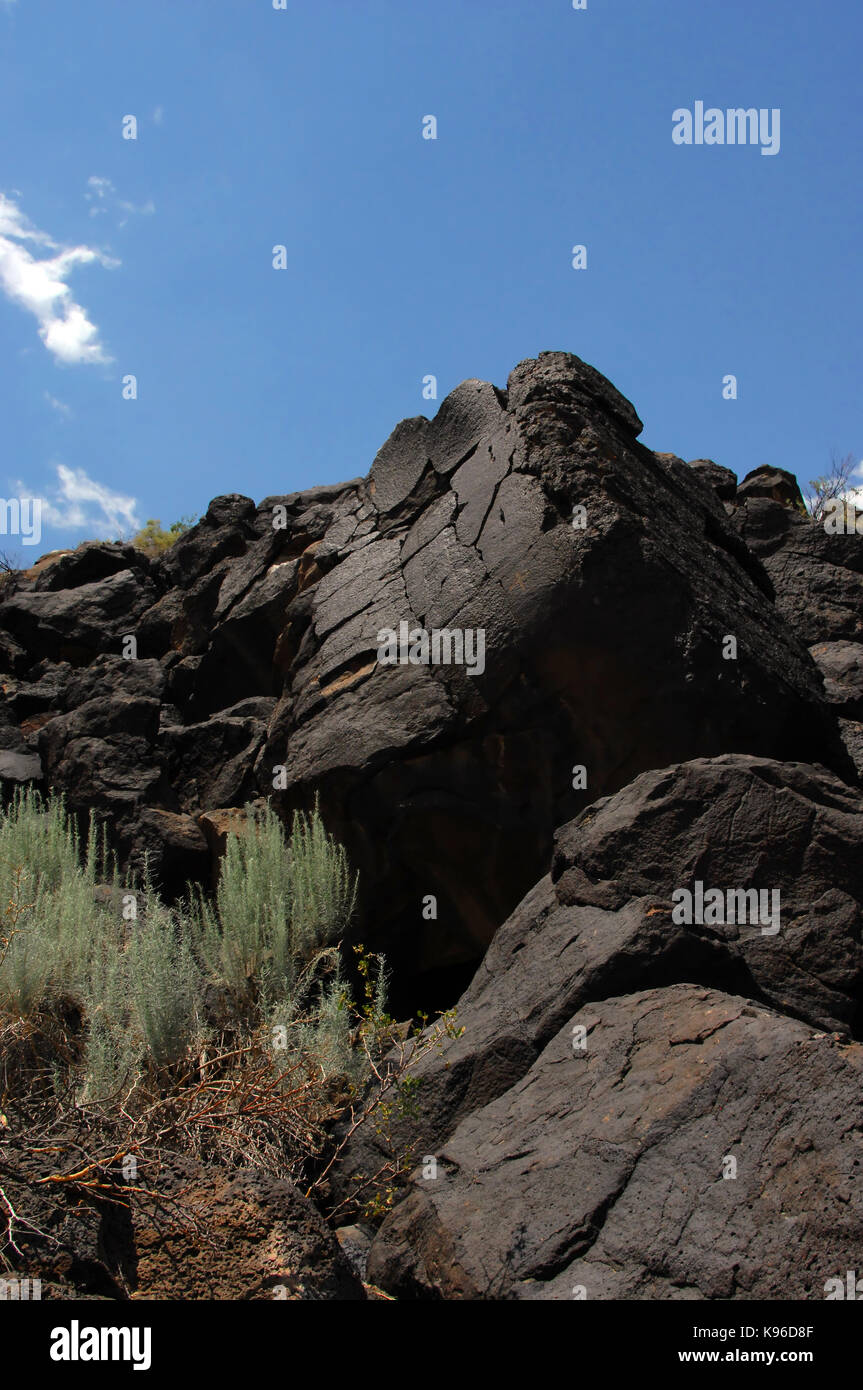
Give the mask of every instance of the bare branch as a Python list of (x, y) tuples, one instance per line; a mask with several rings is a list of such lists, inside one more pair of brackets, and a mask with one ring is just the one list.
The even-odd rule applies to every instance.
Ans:
[(835, 450), (831, 454), (831, 467), (829, 473), (810, 481), (805, 492), (806, 503), (813, 520), (822, 521), (829, 503), (837, 499), (842, 500), (851, 489), (851, 478), (856, 468), (856, 462), (853, 454), (849, 453), (840, 459)]

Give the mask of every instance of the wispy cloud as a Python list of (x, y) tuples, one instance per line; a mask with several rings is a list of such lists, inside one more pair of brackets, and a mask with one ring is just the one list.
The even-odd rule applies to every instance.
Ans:
[[(42, 496), (42, 523), (60, 530), (82, 531), (96, 538), (114, 538), (120, 534), (140, 529), (141, 523), (137, 515), (138, 499), (118, 493), (91, 478), (84, 469), (73, 469), (61, 464), (56, 464), (57, 483)], [(19, 496), (39, 495), (19, 480), (15, 484)]]
[[(8, 298), (33, 314), (39, 325), (39, 334), (45, 346), (58, 361), (69, 364), (106, 362), (111, 360), (99, 339), (99, 332), (82, 307), (74, 300), (66, 279), (75, 266), (95, 262), (109, 269), (120, 264), (94, 248), (86, 246), (62, 247), (46, 234), (33, 227), (12, 200), (0, 194), (0, 289)], [(54, 253), (39, 259), (34, 257), (27, 243)]]
[(84, 194), (85, 200), (92, 202), (97, 199), (96, 205), (91, 208), (90, 213), (91, 217), (107, 211), (105, 207), (101, 206), (109, 196), (115, 193), (115, 189), (111, 180), (106, 177), (93, 175), (89, 178), (87, 185), (89, 191)]
[[(138, 205), (126, 200), (120, 200), (118, 205), (121, 210), (129, 215), (151, 215), (155, 213), (155, 205), (152, 199), (148, 199), (146, 203)], [(129, 216), (120, 219), (119, 226), (125, 226)]]
[(161, 105), (157, 105), (152, 114), (152, 119), (156, 125), (162, 125), (164, 118), (164, 109)]
[(49, 391), (44, 391), (44, 398), (51, 407), (54, 410), (65, 419), (71, 418), (73, 413), (71, 408), (65, 403), (54, 396)]
[(94, 175), (88, 179), (88, 191), (84, 195), (85, 200), (91, 203), (89, 217), (94, 218), (112, 211), (124, 214), (117, 225), (124, 226), (131, 215), (151, 215), (155, 213), (155, 205), (152, 198), (139, 205), (129, 200), (119, 198), (117, 191), (110, 178)]

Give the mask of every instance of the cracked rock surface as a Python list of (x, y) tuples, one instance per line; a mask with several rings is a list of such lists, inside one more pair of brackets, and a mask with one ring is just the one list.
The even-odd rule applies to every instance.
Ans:
[[(471, 379), (452, 391), (436, 414), (399, 423), (362, 478), (256, 502), (238, 494), (214, 499), (202, 520), (155, 561), (124, 544), (91, 543), (41, 558), (0, 602), (0, 784), (4, 797), (26, 782), (65, 791), (73, 809), (102, 818), (125, 864), (149, 869), (170, 897), (191, 878), (212, 886), (227, 838), (249, 802), (268, 797), (285, 817), (315, 802), (361, 875), (354, 940), (388, 955), (395, 1013), (457, 1005), (460, 1033), (417, 1061), (418, 1112), (392, 1121), (395, 1149), (415, 1164), (375, 1236), (353, 1227), (368, 1281), (401, 1298), (510, 1299), (823, 1299), (826, 1282), (863, 1267), (861, 1044), (863, 1024), (863, 536), (829, 534), (806, 516), (795, 479), (781, 468), (759, 467), (740, 483), (726, 466), (646, 449), (635, 409), (603, 376), (574, 355), (554, 351), (518, 364), (504, 389)], [(352, 1268), (319, 1222), (281, 1190), (251, 1177), (217, 1188), (247, 1261), (243, 1296), (289, 1274), (294, 1297), (361, 1297)], [(481, 665), (380, 663), (380, 631), (407, 629), (483, 631)], [(702, 889), (777, 898), (776, 932), (733, 914), (680, 916), (678, 894)], [(378, 1132), (366, 1125), (353, 1133), (332, 1176), (331, 1197), (340, 1201), (388, 1157)], [(210, 1271), (192, 1252), (164, 1247), (145, 1224), (140, 1233), (156, 1286), (175, 1255), (190, 1256), (189, 1288), (232, 1288), (228, 1265)], [(260, 1234), (279, 1235), (260, 1259)]]
[[(551, 868), (500, 929), (456, 1012), (462, 1035), (427, 1052), (412, 1071), (420, 1083), (418, 1113), (392, 1123), (390, 1143), (362, 1127), (347, 1146), (339, 1178), (340, 1197), (396, 1154), (413, 1154), (416, 1167), (371, 1248), (368, 1278), (401, 1297), (571, 1299), (576, 1285), (591, 1298), (823, 1298), (824, 1284), (860, 1260), (863, 1210), (855, 1179), (861, 1160), (860, 1032), (863, 995), (863, 880), (860, 856), (863, 804), (860, 792), (821, 767), (730, 754), (646, 772), (557, 831)], [(698, 881), (706, 888), (766, 888), (779, 893), (778, 932), (747, 921), (675, 921), (673, 893)], [(728, 1155), (737, 1162), (737, 1177), (722, 1177)], [(429, 1179), (427, 1159), (436, 1158), (438, 1176)]]
[[(673, 1299), (823, 1298), (825, 1280), (858, 1265), (863, 1214), (860, 1175), (863, 1164), (863, 1049), (731, 994), (683, 984), (610, 998), (578, 1010), (552, 1038), (522, 1079), (496, 1100), (464, 1118), (440, 1150), (435, 1181), (414, 1180), (409, 1194), (385, 1222), (368, 1256), (368, 1279), (407, 1298), (558, 1300), (624, 1298)], [(573, 1050), (572, 1029), (586, 1030), (586, 1047)]]
[[(0, 775), (9, 786), (30, 779), (65, 790), (74, 808), (103, 817), (124, 860), (139, 868), (146, 850), (151, 872), (171, 896), (190, 878), (213, 881), (212, 842), (205, 825), (257, 797), (271, 797), (287, 816), (320, 798), (322, 813), (361, 873), (360, 939), (387, 954), (406, 1006), (450, 1003), (476, 967), (501, 922), (548, 867), (554, 828), (649, 768), (732, 752), (823, 762), (853, 780), (863, 761), (856, 707), (825, 698), (823, 673), (807, 645), (855, 639), (860, 537), (822, 537), (797, 512), (789, 475), (759, 469), (737, 489), (728, 468), (652, 452), (637, 440), (642, 425), (632, 405), (601, 374), (572, 354), (551, 351), (517, 365), (503, 390), (481, 381), (465, 381), (442, 402), (436, 417), (403, 420), (380, 449), (365, 478), (256, 502), (239, 494), (216, 498), (201, 521), (155, 561), (126, 545), (92, 543), (42, 559), (0, 606), (0, 662), (5, 703), (0, 711)], [(379, 630), (458, 629), (484, 632), (484, 667), (379, 663)], [(823, 623), (800, 596), (820, 581), (832, 595)], [(421, 913), (429, 894), (438, 901), (434, 921)], [(734, 660), (722, 655), (729, 636), (737, 643)], [(138, 659), (123, 659), (130, 636)]]

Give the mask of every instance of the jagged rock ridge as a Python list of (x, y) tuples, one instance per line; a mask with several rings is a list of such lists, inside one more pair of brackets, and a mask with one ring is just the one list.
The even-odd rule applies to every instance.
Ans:
[[(554, 828), (645, 769), (725, 752), (824, 760), (839, 771), (849, 760), (837, 714), (823, 705), (821, 673), (800, 640), (796, 606), (786, 617), (768, 572), (745, 542), (755, 526), (809, 535), (815, 528), (750, 480), (732, 497), (734, 476), (712, 464), (653, 453), (637, 442), (641, 424), (631, 405), (595, 370), (568, 353), (546, 353), (515, 368), (505, 391), (471, 380), (446, 397), (434, 419), (404, 420), (381, 448), (366, 479), (255, 503), (240, 496), (216, 498), (201, 522), (155, 562), (124, 545), (88, 545), (35, 568), (0, 611), (7, 679), (3, 735), (9, 776), (32, 776), (38, 752), (45, 782), (65, 789), (76, 807), (96, 806), (109, 820), (124, 858), (140, 865), (144, 852), (169, 893), (212, 875), (223, 810), (269, 795), (288, 813), (319, 796), (326, 823), (345, 843), (362, 876), (364, 940), (387, 951), (408, 1002), (446, 1003), (468, 978), (502, 920), (547, 867)], [(378, 631), (404, 621), (412, 628), (484, 630), (486, 667), (480, 675), (457, 665), (380, 665)], [(850, 624), (837, 604), (839, 633), (828, 623), (817, 638), (849, 637)], [(859, 574), (848, 563), (839, 586), (848, 605)], [(420, 909), (428, 894), (437, 898), (437, 919), (427, 922)], [(121, 656), (127, 634), (137, 641), (137, 661)], [(573, 789), (575, 766), (586, 768), (587, 788)], [(723, 659), (728, 634), (737, 641), (737, 660)], [(769, 560), (784, 552), (773, 537)], [(273, 792), (279, 766), (287, 783)]]
[[(319, 796), (324, 817), (361, 870), (364, 896), (358, 933), (391, 956), (399, 1002), (445, 1004), (472, 978), (457, 1007), (463, 1033), (419, 1062), (421, 1113), (394, 1126), (395, 1140), (437, 1163), (416, 1168), (379, 1231), (359, 1232), (367, 1278), (400, 1298), (814, 1298), (861, 1261), (863, 898), (859, 849), (863, 827), (863, 538), (830, 535), (806, 516), (794, 478), (779, 468), (758, 468), (739, 485), (727, 467), (646, 450), (634, 408), (595, 370), (567, 353), (546, 353), (515, 368), (505, 391), (472, 380), (451, 393), (434, 418), (401, 422), (363, 479), (255, 503), (239, 495), (215, 499), (201, 523), (156, 562), (123, 545), (89, 545), (38, 563), (0, 607), (0, 658), (5, 666), (0, 778), (62, 787), (80, 810), (96, 805), (130, 863), (148, 854), (168, 892), (191, 876), (207, 881), (246, 800), (270, 795), (286, 814)], [(265, 1183), (240, 1239), (254, 1289), (307, 1249), (318, 1273), (296, 1296), (361, 1297), (348, 1265), (299, 1209), (282, 1224), (274, 1267), (259, 1269), (249, 1239), (293, 1200)], [(378, 632), (400, 626), (484, 630), (485, 668), (380, 663)], [(782, 919), (775, 933), (738, 920), (679, 919), (675, 894), (694, 885), (778, 895)], [(338, 1198), (386, 1155), (369, 1126), (353, 1135), (332, 1182)], [(141, 1236), (157, 1285), (166, 1254)], [(133, 635), (138, 659), (120, 654)]]

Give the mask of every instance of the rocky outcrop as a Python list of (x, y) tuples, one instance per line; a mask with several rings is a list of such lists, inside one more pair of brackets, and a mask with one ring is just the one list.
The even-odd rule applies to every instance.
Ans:
[[(44, 780), (108, 819), (124, 859), (138, 864), (145, 846), (168, 891), (179, 891), (185, 876), (210, 881), (212, 873), (192, 824), (267, 795), (287, 814), (319, 797), (327, 826), (343, 840), (362, 877), (362, 939), (389, 956), (403, 1004), (446, 1004), (469, 977), (501, 922), (547, 867), (554, 828), (648, 768), (728, 752), (822, 760), (853, 777), (853, 757), (823, 700), (819, 670), (775, 600), (775, 583), (741, 537), (740, 512), (761, 506), (792, 516), (775, 489), (729, 503), (730, 473), (707, 460), (684, 461), (643, 447), (635, 409), (600, 374), (572, 354), (545, 353), (516, 367), (504, 392), (482, 382), (464, 382), (443, 402), (435, 418), (403, 421), (381, 448), (366, 479), (255, 503), (239, 495), (215, 499), (202, 521), (155, 561), (124, 546), (87, 545), (34, 568), (0, 610), (9, 643), (6, 716), (0, 734), (8, 752), (41, 756)], [(412, 629), (484, 632), (483, 662), (382, 665), (379, 632)]]
[(159, 1209), (142, 1202), (136, 1205), (133, 1220), (136, 1298), (183, 1301), (217, 1300), (358, 1301), (366, 1297), (363, 1285), (317, 1210), (289, 1183), (246, 1168), (235, 1173), (178, 1163), (169, 1183), (162, 1183), (182, 1218), (167, 1226)]
[[(863, 1199), (860, 1188), (863, 1049), (735, 996), (688, 984), (637, 991), (585, 1006), (564, 1023), (523, 1078), (496, 1101), (469, 1114), (440, 1149), (434, 1176), (414, 1175), (409, 1195), (386, 1220), (368, 1256), (368, 1279), (403, 1297), (462, 1299), (824, 1299), (827, 1282), (859, 1266)], [(574, 1031), (584, 1029), (585, 1047), (573, 1048)]]
[[(338, 1195), (346, 1196), (394, 1155), (412, 1154), (416, 1165), (400, 1201), (372, 1243), (367, 1266), (369, 1280), (400, 1297), (542, 1299), (818, 1298), (860, 1260), (861, 1200), (856, 1179), (861, 1165), (863, 1033), (863, 877), (860, 870), (863, 796), (821, 767), (726, 755), (646, 773), (557, 832), (552, 869), (501, 928), (457, 1011), (461, 1035), (427, 1052), (411, 1071), (419, 1086), (419, 1115), (390, 1126), (389, 1142), (362, 1129), (346, 1148)], [(682, 920), (680, 889), (696, 894), (698, 883), (723, 894), (723, 907)], [(758, 891), (760, 918), (744, 917), (739, 889)]]
[[(419, 1117), (390, 1125), (391, 1146), (366, 1130), (355, 1137), (343, 1163), (340, 1196), (355, 1190), (354, 1173), (376, 1173), (394, 1150), (434, 1153), (463, 1119), (518, 1085), (568, 1019), (588, 1005), (648, 988), (692, 983), (742, 996), (827, 1032), (859, 1037), (863, 1029), (863, 872), (856, 847), (863, 843), (863, 795), (822, 768), (727, 754), (645, 773), (612, 797), (602, 799), (556, 833), (551, 872), (537, 884), (500, 929), (457, 1009), (462, 1036), (426, 1053), (413, 1070), (421, 1085)], [(704, 889), (763, 891), (769, 915), (778, 906), (776, 920), (752, 924), (753, 900), (735, 902), (723, 921), (695, 920), (694, 894), (699, 881)], [(681, 921), (676, 889), (693, 893), (691, 921)]]
[(734, 502), (729, 508), (731, 523), (753, 554), (758, 556), (772, 582), (777, 610), (785, 617), (792, 631), (808, 645), (828, 641), (859, 641), (863, 636), (863, 547), (857, 534), (832, 533), (809, 519), (793, 475), (778, 469), (761, 468), (748, 475), (739, 487)]
[[(389, 957), (394, 1010), (458, 1003), (458, 1033), (413, 1059), (419, 1109), (391, 1112), (387, 1145), (373, 1124), (353, 1131), (329, 1183), (344, 1218), (356, 1187), (393, 1157), (415, 1163), (379, 1231), (355, 1223), (337, 1240), (295, 1190), (251, 1171), (177, 1170), (175, 1180), (225, 1249), (203, 1248), (192, 1227), (166, 1230), (140, 1202), (121, 1229), (95, 1202), (61, 1216), (57, 1286), (98, 1296), (363, 1298), (363, 1279), (400, 1298), (823, 1298), (826, 1282), (860, 1266), (863, 994), (863, 536), (831, 534), (808, 518), (792, 474), (762, 466), (741, 481), (717, 462), (648, 451), (634, 407), (594, 369), (568, 353), (544, 353), (514, 369), (505, 390), (468, 380), (446, 398), (434, 419), (403, 420), (380, 450), (366, 478), (255, 502), (238, 494), (214, 499), (202, 520), (156, 561), (121, 543), (51, 553), (8, 586), (0, 607), (0, 782), (4, 798), (27, 781), (62, 789), (80, 813), (96, 810), (130, 868), (148, 867), (170, 896), (191, 878), (212, 886), (229, 832), (246, 833), (245, 804), (270, 798), (286, 817), (315, 801), (362, 876), (357, 936)], [(418, 638), (441, 629), (468, 643), (456, 661), (430, 662)], [(418, 660), (381, 661), (384, 631), (402, 628)]]
[(324, 1301), (365, 1299), (365, 1288), (320, 1214), (291, 1184), (250, 1168), (234, 1172), (206, 1166), (176, 1154), (137, 1194), (127, 1190), (114, 1196), (67, 1183), (45, 1186), (46, 1176), (25, 1148), (20, 1154), (12, 1137), (5, 1154), (4, 1191), (14, 1211), (28, 1213), (10, 1228), (17, 1247), (16, 1278), (41, 1280), (41, 1296), (49, 1299), (250, 1300)]
[[(400, 1200), (370, 1246), (366, 1277), (398, 1297), (460, 1299), (819, 1299), (861, 1259), (861, 1100), (863, 969), (862, 795), (823, 768), (733, 755), (703, 759), (644, 774), (558, 831), (551, 869), (499, 931), (457, 1013), (462, 1035), (425, 1053), (411, 1073), (419, 1084), (419, 1115), (392, 1126), (388, 1144), (366, 1126), (349, 1143), (340, 1176), (342, 1197), (392, 1156), (412, 1153), (416, 1164)], [(685, 889), (694, 908), (699, 886), (722, 894), (715, 913), (685, 912)], [(741, 888), (758, 894), (759, 916), (744, 915)]]

